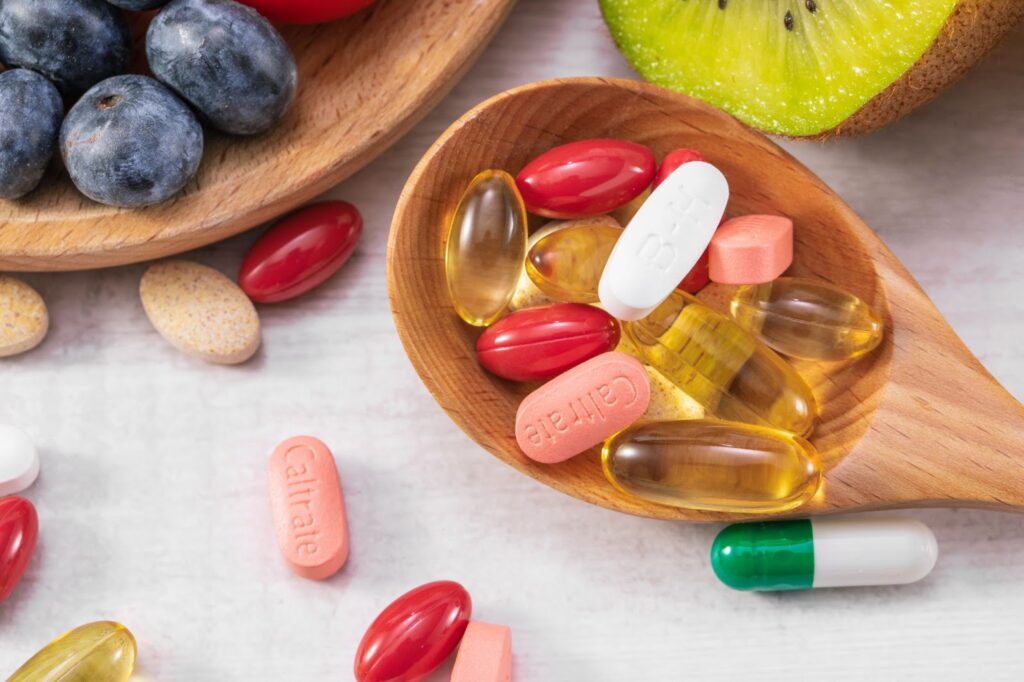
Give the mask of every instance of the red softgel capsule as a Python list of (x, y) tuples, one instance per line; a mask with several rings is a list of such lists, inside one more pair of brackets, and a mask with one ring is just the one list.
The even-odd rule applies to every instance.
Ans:
[(710, 262), (709, 253), (709, 249), (705, 249), (697, 262), (679, 284), (677, 288), (688, 293), (695, 294), (697, 293), (710, 283), (710, 277), (709, 266)]
[(619, 208), (638, 196), (652, 184), (656, 165), (653, 152), (643, 145), (616, 139), (589, 139), (566, 144), (553, 148), (530, 161), (518, 174), (516, 181), (528, 211), (546, 217), (560, 219), (571, 219), (595, 216)]
[(620, 338), (620, 326), (612, 316), (599, 308), (577, 303), (560, 303), (521, 310), (506, 316), (490, 327), (479, 338), (477, 344), (478, 359), (487, 370), (501, 377), (516, 381), (543, 381), (554, 377), (596, 356), (615, 348)]
[(389, 605), (372, 623), (361, 641), (356, 654), (354, 671), (357, 682), (414, 682), (422, 679), (439, 666), (456, 647), (468, 626), (472, 607), (470, 595), (460, 584), (450, 581), (439, 581), (422, 585), (401, 596)]
[(301, 295), (322, 283), (340, 268), (351, 256), (362, 233), (363, 223), (360, 213), (352, 204), (340, 200), (310, 205), (288, 216), (269, 229), (257, 240), (244, 259), (238, 278), (240, 286), (253, 301), (264, 303), (280, 302)]
[(4, 601), (16, 587), (32, 557), (38, 537), (38, 519), (36, 511), (31, 502), (21, 497), (13, 496), (0, 499), (0, 602)]
[(653, 182), (653, 187), (655, 188), (674, 171), (684, 164), (695, 161), (707, 161), (702, 153), (696, 150), (685, 148), (680, 148), (673, 151), (666, 155), (658, 169)]
[(372, 4), (376, 0), (241, 0), (242, 3), (255, 8), (266, 17), (272, 21), (300, 24), (316, 24), (335, 20), (349, 15)]

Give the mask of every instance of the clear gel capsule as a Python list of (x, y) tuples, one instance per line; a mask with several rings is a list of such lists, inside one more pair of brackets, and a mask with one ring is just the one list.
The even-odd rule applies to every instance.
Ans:
[(505, 171), (487, 170), (474, 177), (462, 197), (452, 220), (446, 248), (445, 263), (448, 288), (457, 314), (467, 323), (476, 326), (487, 326), (496, 321), (506, 310), (515, 288), (526, 253), (527, 235), (527, 219), (523, 202), (513, 178)]
[(884, 325), (867, 304), (857, 297), (829, 284), (808, 279), (783, 277), (765, 284), (742, 286), (735, 292), (730, 305), (730, 313), (737, 323), (760, 338), (767, 345), (785, 355), (812, 360), (835, 361), (858, 357), (871, 351), (881, 342)]
[(525, 265), (528, 276), (541, 291), (555, 300), (568, 302), (591, 303), (598, 301), (598, 284), (609, 256), (622, 230), (618, 228), (596, 224), (579, 224), (556, 231), (538, 241), (529, 251)]
[(725, 585), (739, 590), (774, 591), (834, 587), (908, 584), (922, 579), (930, 573), (937, 559), (938, 549), (934, 534), (925, 524), (910, 518), (869, 517), (865, 518), (819, 519), (736, 524), (727, 527), (716, 537), (711, 550), (711, 561), (714, 572)]
[(10, 677), (6, 682), (125, 682), (130, 678), (134, 669), (136, 657), (136, 643), (132, 634), (121, 624), (105, 621), (83, 625), (62, 635), (50, 643), (29, 660)]
[(708, 412), (722, 419), (776, 428), (802, 435), (810, 434), (818, 411), (812, 391), (788, 363), (727, 317), (709, 308), (690, 295), (677, 290), (644, 319), (624, 325), (626, 332), (649, 363), (705, 407)]
[(709, 420), (643, 422), (626, 429), (607, 439), (602, 452), (602, 466), (607, 479), (623, 493), (652, 502), (681, 508), (738, 513), (778, 513), (798, 507), (815, 496), (821, 481), (819, 457), (814, 447), (804, 439), (786, 432), (738, 423)]

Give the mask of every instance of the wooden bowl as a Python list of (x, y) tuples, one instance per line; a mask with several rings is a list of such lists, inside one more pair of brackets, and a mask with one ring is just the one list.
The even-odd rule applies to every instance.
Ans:
[[(476, 107), (451, 126), (430, 149), (407, 182), (394, 217), (388, 252), (388, 277), (394, 317), (406, 351), (429, 390), (454, 421), (488, 452), (546, 485), (606, 508), (650, 517), (696, 521), (747, 519), (756, 517), (679, 509), (625, 497), (602, 477), (598, 447), (559, 465), (537, 464), (520, 453), (513, 434), (517, 404), (534, 386), (511, 383), (488, 374), (476, 361), (474, 346), (479, 330), (468, 327), (454, 313), (446, 287), (443, 260), (449, 219), (466, 184), (480, 169), (497, 168), (515, 173), (535, 155), (565, 142), (594, 137), (615, 137), (646, 144), (660, 157), (678, 146), (699, 149), (726, 174), (732, 188), (728, 214), (779, 213), (793, 217), (796, 228), (795, 261), (790, 273), (831, 282), (861, 296), (886, 320), (886, 338), (875, 352), (855, 362), (824, 364), (801, 362), (796, 367), (812, 387), (822, 410), (813, 441), (821, 453), (825, 475), (822, 490), (811, 502), (787, 515), (796, 516), (908, 506), (969, 506), (1011, 510), (1024, 508), (1024, 409), (986, 371), (954, 333), (904, 267), (842, 200), (811, 172), (769, 140), (720, 111), (693, 99), (640, 82), (588, 78), (535, 83), (500, 95)], [(700, 297), (722, 310), (732, 290), (712, 284)]]
[(271, 132), (250, 139), (207, 132), (205, 157), (196, 179), (175, 199), (143, 210), (120, 209), (95, 203), (78, 193), (62, 169), (50, 171), (38, 189), (18, 202), (0, 201), (0, 270), (70, 270), (110, 266), (156, 258), (202, 246), (256, 226), (318, 195), (365, 166), (423, 117), (456, 83), (500, 26), (515, 0), (381, 0), (371, 8), (346, 19), (317, 26), (284, 26), (280, 29), (295, 54), (300, 75), (296, 102), (284, 120)]

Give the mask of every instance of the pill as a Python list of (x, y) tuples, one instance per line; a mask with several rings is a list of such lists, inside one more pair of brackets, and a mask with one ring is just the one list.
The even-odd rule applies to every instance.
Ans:
[(903, 517), (851, 517), (846, 518), (808, 519), (736, 524), (725, 527), (714, 540), (711, 551), (711, 563), (716, 576), (727, 586), (740, 590), (772, 591), (835, 587), (908, 584), (921, 580), (932, 571), (938, 556), (936, 537), (926, 525), (917, 520)]
[(865, 302), (854, 295), (832, 285), (807, 279), (782, 277), (764, 284), (742, 286), (735, 293), (730, 304), (730, 313), (738, 324), (759, 337), (766, 345), (788, 356), (812, 360), (835, 361), (858, 357), (871, 351), (882, 341), (884, 324)]
[(681, 166), (686, 163), (697, 161), (707, 161), (702, 153), (696, 150), (685, 148), (679, 148), (666, 155), (659, 166), (657, 170), (652, 187), (656, 188), (673, 172)]
[(714, 420), (642, 422), (623, 430), (607, 440), (602, 450), (602, 467), (608, 481), (622, 493), (651, 502), (680, 508), (737, 513), (777, 513), (797, 508), (813, 497), (821, 483), (820, 459), (814, 447), (806, 440), (787, 432), (739, 423)]
[(425, 584), (402, 595), (383, 610), (368, 628), (357, 649), (354, 671), (357, 682), (412, 682), (420, 680), (440, 665), (456, 647), (467, 628), (472, 610), (472, 603), (469, 593), (458, 583), (451, 581), (438, 581)]
[(338, 473), (333, 455), (324, 443), (314, 437), (298, 436), (286, 440), (277, 446), (271, 456), (268, 467), (271, 505), (276, 533), (280, 550), (287, 564), (295, 574), (308, 579), (323, 580), (337, 572), (345, 563), (349, 554), (349, 538), (343, 494)]
[[(705, 417), (705, 408), (650, 365), (643, 364), (649, 379), (651, 396), (648, 407), (640, 419), (649, 420), (674, 420), (699, 419)], [(644, 362), (643, 355), (627, 335), (622, 334), (615, 350), (628, 354)]]
[(648, 407), (651, 393), (646, 371), (638, 360), (623, 353), (612, 351), (593, 358), (564, 373), (535, 390), (521, 402), (517, 412), (515, 430), (517, 442), (524, 453), (533, 460), (544, 463), (557, 463), (576, 455), (600, 443), (608, 436), (636, 421)]
[(555, 232), (538, 241), (528, 252), (525, 264), (527, 274), (539, 289), (554, 300), (583, 303), (594, 303), (598, 301), (598, 283), (612, 249), (622, 232), (621, 228), (581, 223)]
[[(517, 285), (509, 305), (511, 311), (557, 302), (543, 292), (534, 284), (526, 270), (524, 262)], [(613, 217), (609, 215), (601, 215), (583, 219), (559, 221), (550, 221), (529, 235), (527, 250), (531, 249), (543, 238), (559, 230), (577, 225), (600, 225), (613, 227), (621, 230), (621, 224)]]
[(0, 497), (16, 494), (25, 490), (33, 484), (39, 474), (40, 464), (38, 453), (32, 441), (26, 433), (16, 427), (9, 425), (0, 424)]
[(137, 650), (135, 639), (129, 630), (119, 623), (107, 621), (101, 621), (83, 625), (62, 635), (48, 644), (30, 659), (9, 678), (6, 682), (126, 682), (131, 676), (136, 662)]
[(553, 378), (587, 360), (615, 348), (620, 339), (620, 326), (616, 320), (600, 309), (582, 304), (560, 303), (518, 311), (508, 315), (487, 329), (477, 340), (477, 355), (482, 365), (493, 374), (514, 381), (541, 381)]
[(244, 362), (254, 355), (260, 344), (260, 322), (252, 302), (236, 284), (216, 270), (193, 262), (175, 260), (154, 264), (147, 269), (140, 283), (140, 294), (144, 308), (152, 324), (165, 339), (184, 353), (213, 363), (234, 364)]
[(468, 626), (460, 643), (451, 677), (451, 682), (510, 682), (512, 661), (511, 644), (511, 630), (506, 626), (496, 625), (475, 621), (471, 621)]
[(602, 306), (620, 320), (636, 320), (642, 318), (664, 301), (697, 262), (710, 241), (724, 212), (729, 194), (727, 181), (718, 169), (706, 162), (694, 161), (683, 165), (674, 172), (653, 192), (624, 230), (611, 253), (600, 280), (599, 295)]
[(12, 496), (0, 498), (0, 602), (4, 601), (13, 591), (21, 579), (33, 555), (38, 536), (38, 519), (36, 511), (31, 502), (21, 497)]
[(445, 253), (445, 268), (447, 285), (456, 313), (467, 323), (474, 326), (488, 326), (501, 317), (509, 304), (523, 267), (527, 241), (527, 219), (523, 203), (512, 177), (503, 171), (487, 170), (474, 177), (461, 198), (450, 225)]
[(787, 217), (771, 215), (747, 215), (728, 220), (718, 229), (710, 243), (709, 258), (709, 274), (711, 281), (726, 284), (755, 284), (768, 282), (780, 276), (793, 262), (793, 222)]
[(705, 250), (691, 269), (683, 279), (677, 286), (677, 288), (688, 293), (696, 294), (711, 282), (710, 277), (709, 264), (710, 262), (709, 249)]
[(624, 324), (624, 330), (646, 361), (701, 404), (711, 414), (723, 419), (777, 428), (802, 435), (811, 433), (817, 413), (817, 406), (813, 393), (793, 367), (728, 317), (709, 308), (688, 293), (676, 291), (644, 319)]
[(529, 162), (515, 178), (529, 212), (551, 218), (582, 218), (610, 212), (628, 203), (650, 186), (654, 178), (656, 162), (652, 151), (644, 145), (616, 139), (589, 139), (564, 144), (549, 150)]
[(13, 277), (0, 275), (0, 358), (12, 356), (26, 352), (38, 346), (47, 334), (49, 323), (47, 308), (41, 296), (29, 285)]
[(363, 221), (359, 212), (352, 204), (342, 201), (330, 201), (311, 205), (297, 211), (270, 228), (253, 244), (242, 263), (238, 279), (239, 285), (252, 300), (263, 303), (272, 303), (294, 298), (318, 286), (341, 268), (352, 256), (363, 230)]

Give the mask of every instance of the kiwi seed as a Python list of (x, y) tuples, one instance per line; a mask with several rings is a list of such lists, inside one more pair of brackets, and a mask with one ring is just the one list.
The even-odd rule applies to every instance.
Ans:
[(784, 23), (785, 27), (788, 31), (792, 31), (794, 27), (794, 21), (793, 17), (792, 12), (787, 10), (784, 19)]

